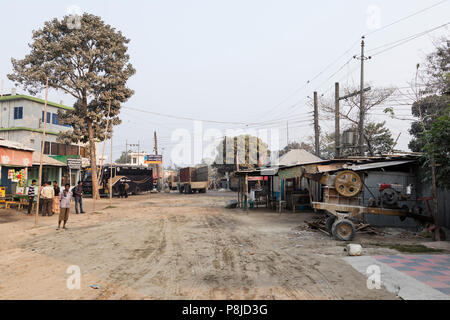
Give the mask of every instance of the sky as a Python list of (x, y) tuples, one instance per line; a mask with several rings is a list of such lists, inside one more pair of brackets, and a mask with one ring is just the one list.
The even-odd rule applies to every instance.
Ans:
[[(19, 1), (1, 0), (0, 11), (7, 12), (0, 21), (3, 44), (0, 53), (0, 80), (4, 81), (4, 92), (8, 93), (14, 85), (5, 76), (11, 72), (11, 57), (22, 58), (27, 54), (32, 31), (41, 27), (43, 23), (55, 17), (62, 18), (74, 5), (84, 12), (96, 14), (130, 39), (129, 47), (130, 61), (137, 71), (127, 85), (136, 92), (124, 105), (121, 114), (122, 124), (114, 129), (114, 159), (124, 150), (126, 142), (140, 145), (140, 149), (152, 153), (154, 144), (152, 132), (157, 131), (159, 152), (163, 152), (166, 166), (170, 164), (173, 147), (178, 143), (171, 138), (178, 128), (193, 132), (195, 124), (191, 119), (217, 121), (202, 123), (203, 130), (216, 129), (225, 134), (227, 129), (262, 129), (263, 124), (253, 125), (247, 124), (276, 120), (273, 125), (279, 128), (279, 146), (284, 147), (287, 141), (307, 141), (313, 132), (310, 98), (316, 90), (322, 100), (333, 95), (335, 81), (339, 81), (342, 86), (359, 86), (360, 62), (351, 56), (360, 54), (360, 38), (365, 35), (367, 55), (374, 54), (365, 64), (365, 82), (372, 87), (400, 87), (404, 94), (415, 73), (416, 64), (424, 61), (425, 56), (433, 50), (436, 39), (450, 34), (449, 25), (395, 47), (376, 48), (422, 32), (449, 22), (450, 0), (425, 11), (418, 12), (442, 1), (421, 1), (343, 0), (339, 1), (251, 0), (81, 1)], [(379, 109), (368, 120), (385, 120), (395, 139), (400, 134), (397, 147), (407, 151), (409, 120), (390, 119)], [(402, 94), (396, 101), (391, 101), (385, 106), (393, 106), (401, 119), (411, 119), (407, 98)], [(60, 92), (51, 91), (48, 100), (73, 104), (72, 98)], [(322, 132), (334, 131), (334, 123), (321, 119), (320, 124)], [(148, 113), (155, 112), (189, 119), (178, 119)], [(25, 93), (20, 86), (16, 92)], [(373, 53), (387, 48), (386, 52)]]

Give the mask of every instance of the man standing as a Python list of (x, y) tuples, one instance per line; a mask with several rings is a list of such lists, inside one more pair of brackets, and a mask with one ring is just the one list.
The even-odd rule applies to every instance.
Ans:
[(54, 190), (50, 182), (45, 182), (43, 187), (41, 191), (41, 197), (43, 201), (43, 205), (42, 214), (44, 216), (48, 215), (50, 216), (52, 215), (51, 210), (51, 205), (53, 200), (54, 194)]
[(60, 189), (58, 185), (57, 181), (53, 181), (54, 196), (52, 200), (52, 213), (55, 214), (59, 214), (60, 212), (60, 201), (59, 199)]
[(31, 213), (32, 207), (34, 202), (34, 198), (36, 195), (36, 181), (37, 180), (33, 179), (31, 184), (28, 189), (28, 215), (32, 214)]
[(72, 192), (70, 192), (70, 184), (66, 183), (68, 184), (65, 184), (65, 189), (59, 194), (60, 206), (60, 210), (57, 230), (61, 229), (60, 228), (61, 221), (65, 221), (63, 223), (63, 229), (67, 229), (66, 226), (67, 221), (69, 216), (70, 208), (72, 196)]
[[(76, 214), (80, 213), (83, 214), (85, 213), (82, 207), (82, 198), (83, 194), (82, 181), (79, 181), (77, 185), (73, 189), (73, 195), (75, 199), (75, 208)], [(78, 206), (80, 207), (80, 211), (79, 212)]]

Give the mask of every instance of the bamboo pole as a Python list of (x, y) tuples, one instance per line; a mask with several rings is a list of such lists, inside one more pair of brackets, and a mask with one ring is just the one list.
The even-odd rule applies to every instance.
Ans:
[[(101, 179), (103, 172), (104, 159), (104, 155), (106, 143), (106, 138), (105, 139), (103, 144), (101, 161), (100, 168), (100, 173), (98, 176), (99, 181), (98, 182), (99, 187), (100, 185)], [(107, 121), (105, 129), (105, 137), (106, 137), (107, 131), (109, 124), (110, 112), (111, 106), (111, 102), (109, 99), (108, 104), (108, 112)], [(93, 211), (95, 211), (96, 197), (93, 193), (92, 197), (93, 199)]]
[(36, 205), (35, 222), (35, 227), (39, 226), (38, 225), (39, 207), (40, 198), (40, 194), (42, 182), (42, 166), (44, 150), (45, 146), (46, 130), (47, 109), (48, 93), (48, 76), (46, 80), (45, 101), (44, 105), (43, 134), (40, 158), (38, 186), (37, 201)]
[(113, 139), (112, 141), (113, 136), (112, 123), (111, 124), (111, 135), (110, 142), (111, 146), (110, 151), (110, 175), (109, 190), (110, 202), (110, 206), (112, 206), (112, 184), (113, 166), (112, 162), (113, 163), (112, 159), (113, 153)]

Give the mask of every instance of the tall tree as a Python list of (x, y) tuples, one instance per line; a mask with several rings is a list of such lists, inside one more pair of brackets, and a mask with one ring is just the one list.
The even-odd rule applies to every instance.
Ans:
[(429, 166), (431, 161), (431, 155), (433, 156), (436, 167), (436, 182), (439, 187), (450, 189), (450, 107), (446, 109), (443, 115), (436, 119), (429, 130), (426, 133), (425, 139), (427, 142), (423, 148), (425, 157), (425, 164)]
[(12, 59), (13, 73), (8, 75), (9, 79), (20, 84), (33, 95), (41, 91), (48, 77), (49, 87), (62, 91), (72, 96), (76, 99), (73, 110), (59, 115), (62, 123), (71, 125), (72, 129), (63, 133), (59, 137), (62, 142), (89, 143), (89, 153), (92, 172), (93, 196), (98, 198), (98, 187), (95, 142), (104, 140), (109, 137), (112, 126), (106, 129), (106, 120), (108, 116), (108, 103), (111, 102), (110, 123), (116, 125), (120, 123), (119, 115), (121, 103), (125, 102), (133, 94), (132, 90), (126, 87), (127, 80), (136, 72), (129, 62), (129, 56), (127, 52), (129, 40), (119, 31), (104, 22), (100, 17), (85, 13), (80, 18), (80, 25), (74, 27), (72, 23), (73, 17), (65, 16), (62, 20), (54, 19), (44, 23), (43, 27), (33, 32), (30, 46), (31, 52), (20, 60)]
[[(415, 151), (422, 151), (424, 154), (424, 159), (430, 170), (433, 200), (433, 214), (435, 226), (435, 240), (440, 240), (439, 216), (437, 192), (437, 186), (440, 184), (447, 184), (439, 181), (441, 171), (445, 173), (446, 169), (442, 171), (439, 165), (448, 165), (448, 161), (442, 161), (442, 155), (448, 158), (448, 153), (446, 150), (447, 143), (442, 143), (442, 138), (449, 137), (445, 133), (448, 129), (449, 122), (445, 118), (446, 114), (448, 115), (450, 79), (450, 45), (448, 39), (444, 39), (441, 43), (436, 46), (436, 50), (428, 55), (426, 61), (424, 70), (420, 70), (420, 66), (418, 63), (413, 88), (415, 96), (415, 101), (412, 106), (412, 113), (417, 119), (412, 125), (410, 131), (414, 138), (410, 145), (411, 149)], [(425, 89), (420, 89), (418, 82), (419, 79), (425, 83)]]
[(364, 132), (364, 137), (369, 155), (373, 156), (381, 154), (385, 154), (393, 151), (394, 146), (394, 142), (391, 131), (385, 126), (385, 121), (381, 122), (370, 122), (365, 125)]

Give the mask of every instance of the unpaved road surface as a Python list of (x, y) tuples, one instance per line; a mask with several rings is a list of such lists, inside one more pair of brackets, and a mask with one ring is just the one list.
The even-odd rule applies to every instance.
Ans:
[[(0, 299), (396, 299), (394, 295), (383, 289), (370, 291), (366, 286), (366, 278), (341, 259), (345, 256), (342, 245), (319, 232), (306, 231), (298, 228), (306, 218), (310, 218), (313, 213), (276, 213), (264, 210), (246, 212), (238, 209), (225, 209), (224, 204), (236, 194), (210, 192), (206, 194), (183, 195), (175, 193), (148, 194), (113, 200), (113, 206), (109, 207), (109, 199), (97, 200), (95, 212), (91, 198), (84, 201), (88, 214), (80, 215), (71, 214), (68, 225), (69, 230), (55, 230), (57, 217), (40, 217), (39, 227), (33, 228), (34, 218), (17, 211), (0, 211)], [(81, 272), (80, 289), (67, 288), (68, 266), (78, 266)], [(98, 289), (90, 288), (97, 283)]]

